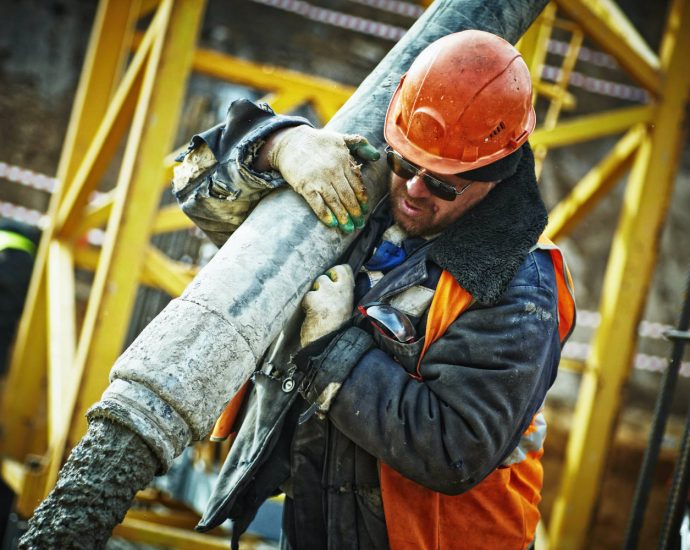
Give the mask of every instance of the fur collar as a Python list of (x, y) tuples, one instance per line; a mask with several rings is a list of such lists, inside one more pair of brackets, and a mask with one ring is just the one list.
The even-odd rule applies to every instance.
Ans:
[(527, 143), (523, 147), (522, 157), (514, 175), (502, 181), (477, 205), (437, 238), (430, 251), (429, 257), (445, 270), (449, 271), (468, 292), (480, 303), (489, 305), (498, 302), (530, 250), (537, 242), (547, 223), (547, 212), (539, 192), (534, 171), (534, 161), (531, 149)]

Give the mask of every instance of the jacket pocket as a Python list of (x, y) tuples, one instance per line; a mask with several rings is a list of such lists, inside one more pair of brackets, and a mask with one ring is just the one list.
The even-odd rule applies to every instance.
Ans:
[(404, 368), (408, 373), (416, 375), (416, 371), (418, 360), (422, 350), (425, 338), (424, 335), (419, 339), (409, 343), (402, 343), (375, 330), (371, 330), (374, 340), (380, 349), (390, 356)]

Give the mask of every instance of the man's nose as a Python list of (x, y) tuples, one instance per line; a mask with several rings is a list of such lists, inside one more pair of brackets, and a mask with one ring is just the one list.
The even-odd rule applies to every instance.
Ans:
[(421, 171), (414, 176), (406, 181), (407, 192), (411, 197), (416, 198), (425, 198), (431, 195), (426, 185), (423, 180), (424, 173), (425, 172)]

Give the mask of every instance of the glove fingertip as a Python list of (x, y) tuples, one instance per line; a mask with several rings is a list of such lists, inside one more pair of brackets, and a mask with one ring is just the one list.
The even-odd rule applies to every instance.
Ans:
[(329, 227), (333, 228), (338, 226), (338, 221), (335, 215), (331, 212), (329, 212), (329, 213), (325, 215), (319, 216), (319, 220), (325, 225)]
[(353, 222), (351, 218), (348, 217), (348, 221), (344, 224), (341, 224), (340, 227), (343, 232), (348, 233), (348, 234), (353, 232), (355, 227)]
[(370, 161), (378, 161), (380, 158), (380, 153), (377, 149), (367, 142), (360, 145), (357, 150), (357, 155), (365, 160)]
[(345, 139), (346, 145), (351, 152), (363, 160), (368, 161), (376, 161), (380, 158), (380, 154), (377, 148), (370, 144), (365, 136), (357, 135), (348, 135)]

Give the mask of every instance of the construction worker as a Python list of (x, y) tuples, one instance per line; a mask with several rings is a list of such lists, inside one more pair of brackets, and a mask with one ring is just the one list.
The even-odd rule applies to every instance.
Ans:
[[(0, 219), (0, 386), (4, 385), (4, 377), (9, 364), (10, 353), (19, 320), (22, 313), (34, 263), (34, 258), (40, 235), (39, 230), (24, 223), (9, 219)], [(15, 494), (0, 476), (0, 542), (4, 540), (5, 532)]]
[[(555, 379), (561, 348), (573, 326), (575, 312), (570, 280), (560, 251), (541, 236), (548, 218), (536, 184), (533, 157), (527, 140), (535, 124), (529, 72), (518, 51), (500, 37), (481, 31), (463, 31), (435, 41), (419, 55), (401, 81), (389, 105), (384, 130), (391, 187), (338, 264), (317, 280), (302, 302), (306, 315), (300, 328), (301, 350), (283, 364), (275, 347), (254, 375), (253, 386), (230, 407), (243, 412), (233, 420), (235, 439), (200, 527), (207, 530), (231, 518), (234, 547), (266, 497), (284, 491), (283, 547), (297, 550), (331, 548), (529, 548), (534, 541), (542, 481), (541, 455), (546, 428), (542, 412), (546, 392)], [(370, 161), (378, 156), (363, 138), (314, 129), (297, 117), (276, 116), (267, 107), (240, 100), (231, 106), (226, 123), (194, 138), (176, 177), (175, 190), (182, 207), (219, 246), (241, 222), (259, 197), (285, 182), (302, 195), (323, 222), (349, 233), (362, 228), (369, 204), (351, 151)], [(203, 170), (221, 160), (212, 177)]]
[[(390, 195), (378, 205), (368, 205), (351, 153), (374, 159), (364, 139), (310, 128), (302, 118), (280, 116), (244, 100), (232, 104), (225, 123), (195, 138), (175, 179), (175, 191), (184, 210), (220, 245), (263, 195), (286, 182), (303, 196), (322, 220), (357, 236), (339, 262), (305, 298), (305, 321), (293, 323), (265, 353), (232, 425), (237, 434), (200, 527), (205, 530), (231, 517), (234, 548), (263, 500), (281, 490), (286, 494), (283, 548), (525, 548), (533, 544), (542, 474), (540, 462), (545, 426), (540, 407), (556, 373), (561, 347), (575, 320), (568, 275), (559, 251), (541, 237), (547, 216), (536, 185), (532, 155), (526, 140), (534, 125), (528, 72), (516, 50), (495, 36), (474, 31), (455, 34), (433, 43), (415, 60), (390, 102), (385, 124), (386, 160), (370, 166), (378, 174), (391, 167)], [(138, 403), (116, 388), (90, 410), (88, 432), (69, 457), (53, 490), (36, 511), (19, 548), (100, 548), (123, 516), (136, 490), (167, 469), (166, 457), (190, 439), (185, 398), (206, 399), (204, 383), (183, 389), (166, 370), (161, 397), (151, 392)], [(156, 447), (164, 421), (176, 430)], [(204, 358), (196, 358), (185, 369), (203, 370)], [(135, 380), (117, 379), (112, 385), (138, 387)], [(225, 337), (219, 332), (206, 339), (211, 346)], [(500, 21), (500, 16), (481, 5), (481, 11)], [(455, 2), (443, 4), (446, 15)], [(172, 326), (169, 338), (179, 337)]]
[(16, 326), (20, 319), (32, 272), (36, 250), (40, 236), (40, 230), (19, 221), (8, 219), (0, 219), (0, 375), (4, 374), (7, 369), (9, 360), (9, 353), (15, 332)]

